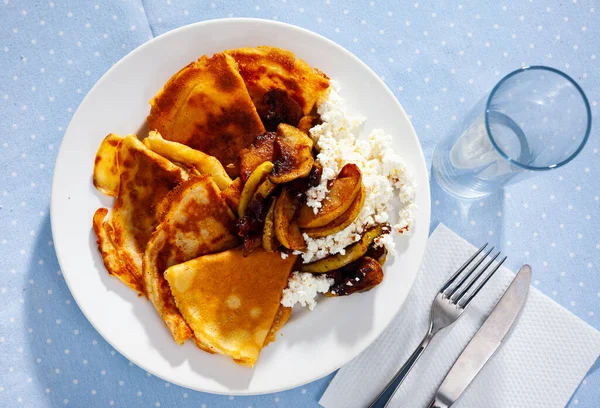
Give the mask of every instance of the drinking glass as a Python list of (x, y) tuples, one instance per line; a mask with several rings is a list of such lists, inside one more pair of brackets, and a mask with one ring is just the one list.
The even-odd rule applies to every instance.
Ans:
[(517, 70), (505, 76), (486, 96), (482, 98), (462, 121), (458, 123), (452, 131), (438, 142), (434, 152), (432, 170), (441, 186), (453, 194), (467, 198), (475, 198), (487, 195), (506, 185), (532, 176), (541, 171), (548, 171), (565, 165), (578, 155), (588, 139), (591, 127), (591, 111), (587, 98), (578, 84), (566, 74), (553, 68), (542, 66), (529, 66)]

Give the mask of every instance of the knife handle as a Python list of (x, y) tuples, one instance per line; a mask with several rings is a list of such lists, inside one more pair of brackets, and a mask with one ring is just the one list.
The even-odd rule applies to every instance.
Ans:
[(428, 408), (449, 408), (450, 406), (444, 403), (436, 397), (429, 403)]

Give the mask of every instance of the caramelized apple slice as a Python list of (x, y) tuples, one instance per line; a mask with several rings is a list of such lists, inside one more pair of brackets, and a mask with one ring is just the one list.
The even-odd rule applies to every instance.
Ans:
[(360, 241), (357, 242), (347, 247), (344, 254), (331, 255), (320, 260), (300, 266), (300, 271), (304, 272), (319, 273), (325, 273), (339, 269), (359, 259), (365, 254), (376, 237), (382, 234), (391, 232), (390, 224), (384, 224), (382, 225), (378, 225), (365, 232)]
[(297, 221), (299, 226), (303, 228), (311, 228), (322, 227), (327, 225), (346, 212), (353, 203), (360, 191), (362, 184), (362, 176), (358, 167), (354, 164), (346, 164), (342, 169), (336, 179), (332, 181), (327, 195), (323, 201), (322, 206), (315, 215), (314, 209), (305, 204), (301, 207)]
[(280, 245), (276, 237), (274, 217), (276, 203), (276, 199), (274, 197), (270, 206), (266, 216), (263, 228), (262, 241), (262, 246), (265, 251), (270, 252), (275, 252)]
[(380, 284), (384, 276), (381, 264), (376, 260), (367, 256), (364, 256), (355, 262), (337, 271), (327, 274), (334, 279), (334, 283), (326, 294), (326, 296), (341, 296), (350, 295), (354, 293), (367, 291)]
[(376, 260), (378, 262), (383, 266), (387, 260), (387, 256), (388, 252), (385, 246), (381, 245), (379, 245), (375, 242), (370, 245), (370, 246), (368, 250), (365, 255), (366, 256)]
[(353, 223), (359, 214), (364, 205), (366, 194), (365, 189), (361, 182), (361, 187), (358, 195), (354, 200), (348, 210), (328, 224), (322, 227), (302, 229), (304, 230), (302, 231), (312, 238), (321, 238), (338, 232), (343, 230)]
[(255, 169), (245, 183), (241, 195), (238, 213), (241, 218), (245, 215), (246, 209), (254, 195), (259, 187), (259, 185), (263, 183), (269, 173), (270, 173), (274, 166), (271, 161), (264, 162)]
[(312, 154), (313, 142), (311, 138), (305, 133), (292, 126), (282, 123), (277, 128), (277, 136), (275, 142), (275, 154), (277, 158), (273, 172), (269, 175), (269, 179), (276, 184), (281, 184), (289, 182), (298, 178), (303, 178), (308, 177), (313, 165), (314, 161)]
[(276, 237), (281, 244), (287, 248), (294, 250), (304, 250), (306, 246), (303, 236), (294, 218), (300, 205), (299, 200), (289, 191), (284, 187), (275, 205), (274, 212), (274, 220)]
[(309, 130), (316, 125), (318, 119), (316, 116), (312, 116), (308, 115), (310, 116), (303, 116), (298, 123), (297, 128), (305, 133), (309, 134)]
[(270, 195), (274, 192), (273, 191), (277, 188), (277, 184), (272, 183), (267, 177), (263, 182), (258, 188), (254, 196), (256, 198), (265, 199)]

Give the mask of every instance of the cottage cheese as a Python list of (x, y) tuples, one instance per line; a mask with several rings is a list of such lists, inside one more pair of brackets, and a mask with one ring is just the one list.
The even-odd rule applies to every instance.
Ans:
[[(345, 229), (337, 233), (323, 238), (313, 239), (304, 233), (307, 248), (304, 252), (294, 251), (294, 255), (302, 255), (304, 263), (312, 262), (333, 254), (345, 254), (345, 248), (360, 239), (364, 230), (378, 224), (391, 221), (389, 213), (392, 208), (392, 202), (397, 197), (402, 205), (397, 222), (394, 226), (395, 232), (402, 234), (409, 233), (412, 229), (416, 207), (414, 203), (415, 189), (414, 179), (402, 160), (392, 149), (392, 138), (379, 129), (373, 130), (366, 139), (359, 139), (365, 121), (365, 117), (349, 115), (344, 99), (338, 93), (338, 84), (332, 80), (328, 94), (318, 102), (317, 109), (323, 123), (312, 128), (310, 133), (318, 153), (317, 160), (323, 168), (320, 184), (307, 191), (307, 205), (317, 213), (328, 192), (327, 183), (335, 178), (346, 163), (354, 163), (360, 168), (366, 192), (365, 204), (354, 222)], [(317, 293), (326, 293), (334, 282), (322, 275), (316, 276), (309, 273), (294, 272), (283, 294), (282, 305), (291, 307), (298, 302), (312, 310), (315, 306)], [(376, 239), (377, 245), (384, 245), (390, 255), (394, 255), (394, 240), (390, 233)]]
[[(375, 225), (390, 221), (390, 212), (394, 198), (398, 197), (402, 205), (397, 223), (393, 226), (397, 233), (408, 233), (412, 228), (413, 221), (415, 186), (412, 175), (402, 160), (392, 149), (392, 137), (379, 129), (373, 130), (366, 139), (359, 139), (365, 119), (360, 116), (349, 115), (344, 99), (339, 96), (337, 83), (333, 80), (327, 95), (318, 103), (317, 108), (323, 123), (312, 128), (310, 134), (318, 151), (317, 160), (323, 168), (320, 184), (307, 191), (307, 205), (317, 213), (328, 191), (327, 183), (336, 178), (342, 167), (348, 163), (355, 163), (362, 171), (362, 180), (366, 190), (365, 204), (355, 221), (345, 229), (333, 235), (317, 239), (304, 236), (308, 248), (302, 255), (305, 263), (320, 259), (332, 254), (345, 253), (345, 248), (360, 239), (364, 230)], [(393, 238), (384, 236), (377, 242), (385, 246), (393, 256), (394, 250)]]
[(287, 288), (283, 290), (283, 296), (281, 302), (282, 305), (288, 307), (293, 307), (296, 303), (300, 303), (303, 306), (307, 306), (312, 311), (316, 305), (316, 301), (315, 299), (318, 293), (326, 293), (334, 282), (334, 280), (326, 277), (325, 275), (314, 275), (310, 273), (293, 272), (289, 279)]

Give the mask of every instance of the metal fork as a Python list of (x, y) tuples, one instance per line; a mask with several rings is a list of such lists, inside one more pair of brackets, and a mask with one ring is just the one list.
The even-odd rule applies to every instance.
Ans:
[(482, 268), (478, 269), (485, 259), (490, 255), (494, 248), (489, 249), (468, 271), (464, 273), (489, 244), (486, 243), (461, 266), (446, 282), (439, 291), (434, 300), (431, 308), (429, 330), (417, 348), (377, 397), (370, 403), (369, 408), (380, 408), (387, 407), (389, 402), (412, 368), (428, 346), (435, 335), (441, 330), (453, 324), (462, 314), (468, 305), (505, 261), (506, 257), (500, 260), (496, 265), (477, 285), (474, 290), (470, 290), (499, 256), (500, 252), (496, 253)]

